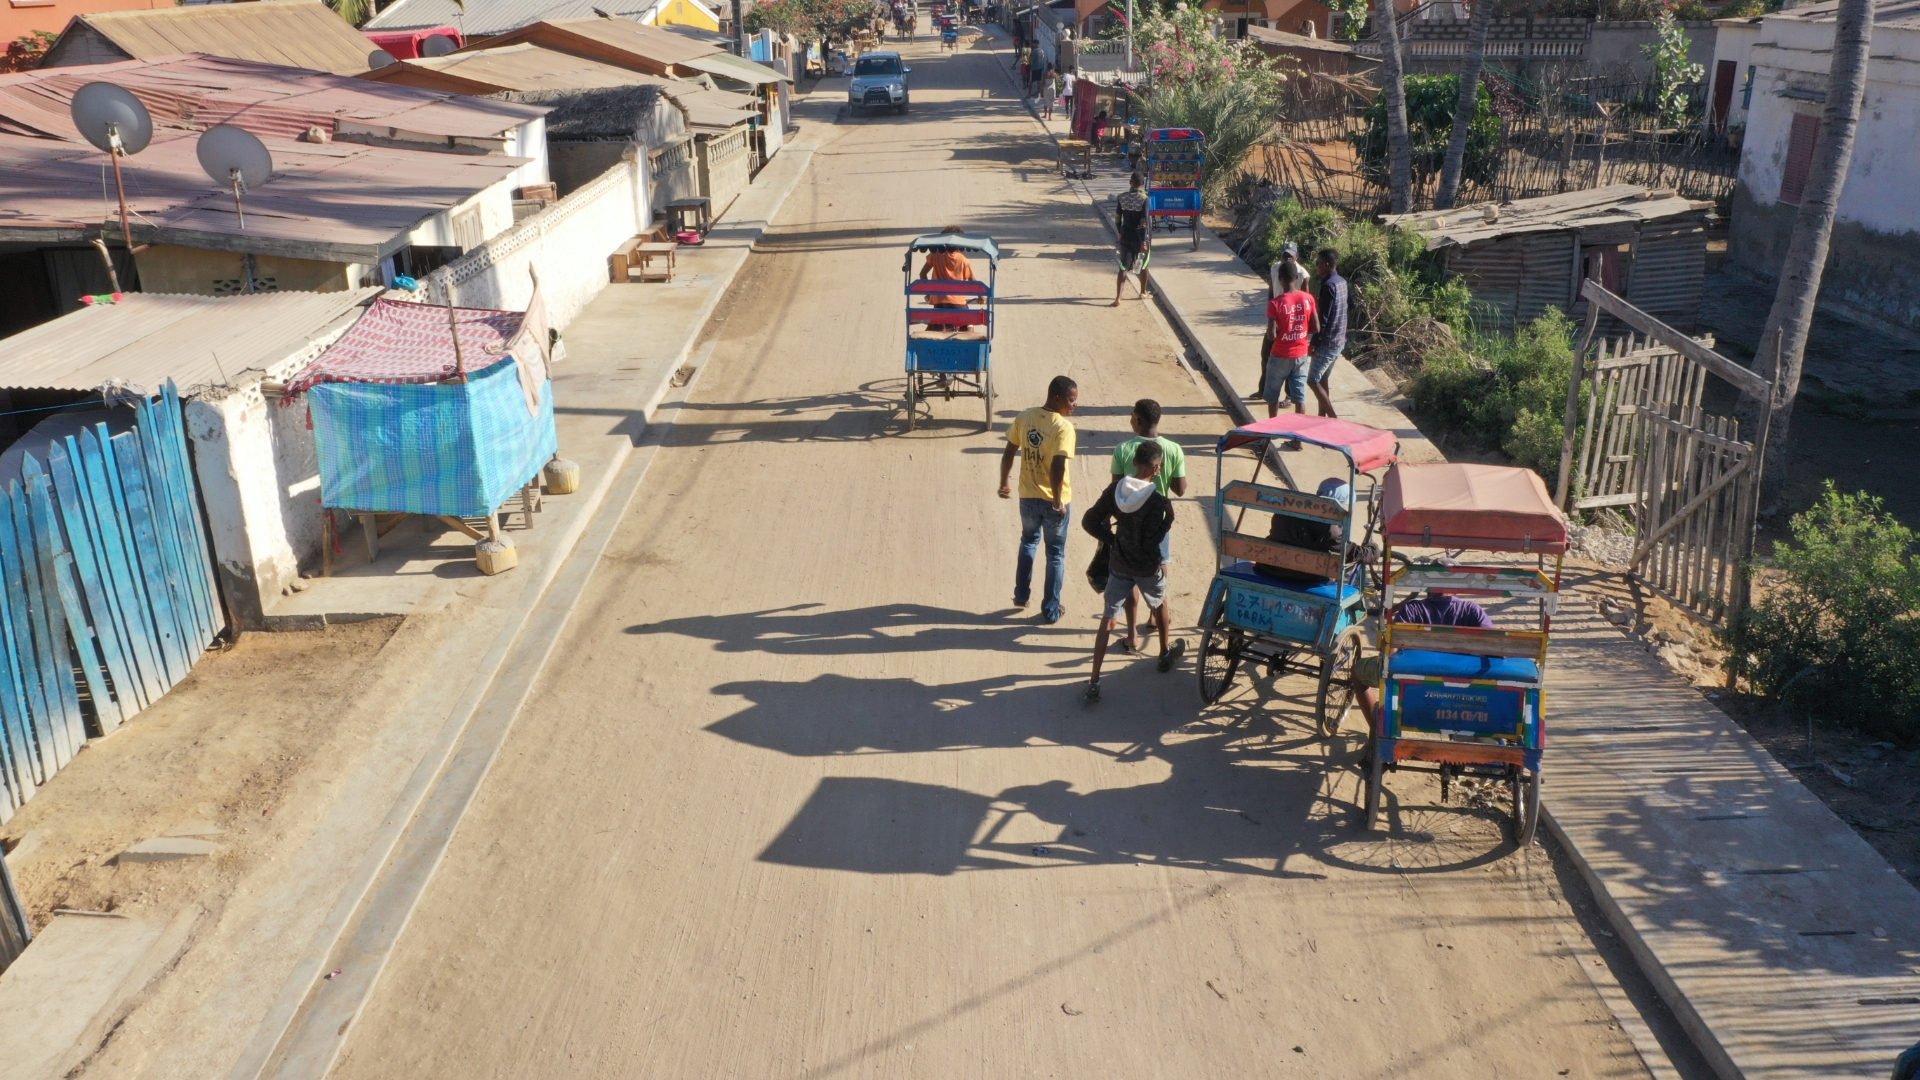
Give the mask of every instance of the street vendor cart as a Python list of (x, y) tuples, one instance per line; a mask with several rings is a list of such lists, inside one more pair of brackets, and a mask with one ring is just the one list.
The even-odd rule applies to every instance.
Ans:
[[(1565, 521), (1534, 471), (1506, 466), (1446, 463), (1401, 464), (1388, 471), (1384, 487), (1385, 579), (1381, 596), (1380, 704), (1372, 713), (1366, 754), (1363, 828), (1374, 829), (1381, 812), (1385, 773), (1406, 768), (1439, 773), (1443, 802), (1452, 781), (1467, 775), (1504, 782), (1511, 792), (1515, 838), (1523, 846), (1531, 842), (1538, 823), (1545, 724), (1542, 687), (1568, 534)], [(1409, 621), (1399, 602), (1422, 590), (1437, 598), (1487, 599), (1509, 623), (1524, 621), (1528, 628), (1490, 628)], [(1467, 550), (1505, 554), (1509, 558), (1476, 566), (1452, 560)], [(1517, 600), (1518, 616), (1506, 611)]]

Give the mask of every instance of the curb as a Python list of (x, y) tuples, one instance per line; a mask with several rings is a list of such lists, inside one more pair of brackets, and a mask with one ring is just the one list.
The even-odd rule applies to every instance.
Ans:
[[(476, 669), (472, 682), (449, 714), (441, 734), (421, 762), (307, 953), (309, 958), (294, 968), (246, 1051), (229, 1073), (230, 1080), (255, 1080), (267, 1076), (321, 1080), (334, 1064), (411, 916), (541, 672), (603, 552), (644, 480), (656, 449), (672, 422), (656, 426), (655, 416), (674, 389), (690, 395), (704, 367), (704, 356), (681, 387), (673, 386), (705, 328), (764, 233), (809, 169), (814, 146), (790, 147), (802, 162), (774, 192), (764, 218), (733, 225), (754, 232), (692, 321), (695, 328), (639, 411), (647, 423), (639, 440), (623, 439), (544, 572), (524, 586), (514, 620), (502, 627)], [(320, 972), (337, 968), (352, 974), (322, 982)]]

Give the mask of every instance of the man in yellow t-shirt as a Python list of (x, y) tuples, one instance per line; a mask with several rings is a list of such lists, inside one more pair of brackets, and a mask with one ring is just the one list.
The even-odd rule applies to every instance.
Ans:
[(1067, 468), (1076, 448), (1076, 431), (1068, 419), (1077, 407), (1077, 384), (1068, 376), (1057, 376), (1050, 382), (1045, 405), (1023, 411), (1010, 426), (1000, 468), (999, 497), (1011, 498), (1010, 474), (1016, 457), (1020, 460), (1019, 501), (1022, 530), (1013, 601), (1015, 608), (1024, 608), (1030, 599), (1033, 565), (1044, 536), (1047, 558), (1041, 621), (1049, 625), (1058, 621), (1062, 615), (1061, 596), (1065, 571), (1065, 551), (1070, 519), (1071, 491)]

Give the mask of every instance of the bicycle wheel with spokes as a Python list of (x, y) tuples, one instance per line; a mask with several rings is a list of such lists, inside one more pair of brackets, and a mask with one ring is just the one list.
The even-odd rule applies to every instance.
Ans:
[(1538, 772), (1525, 773), (1524, 778), (1517, 768), (1510, 783), (1513, 799), (1513, 816), (1514, 836), (1516, 844), (1523, 849), (1531, 844), (1537, 831), (1540, 811), (1540, 788), (1541, 778)]
[(1235, 675), (1239, 661), (1240, 636), (1237, 632), (1208, 629), (1202, 636), (1197, 665), (1200, 697), (1205, 704), (1215, 704), (1227, 691)]
[(1328, 739), (1335, 737), (1353, 705), (1355, 692), (1352, 680), (1353, 669), (1364, 646), (1364, 634), (1360, 626), (1351, 626), (1340, 634), (1331, 655), (1321, 659), (1316, 705), (1316, 720), (1321, 734)]

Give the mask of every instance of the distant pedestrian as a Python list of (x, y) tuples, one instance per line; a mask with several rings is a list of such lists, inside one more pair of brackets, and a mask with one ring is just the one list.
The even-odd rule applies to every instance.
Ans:
[(1048, 120), (1052, 118), (1056, 102), (1060, 92), (1060, 79), (1057, 73), (1049, 66), (1042, 78), (1041, 104), (1043, 120)]
[(1310, 361), (1307, 384), (1317, 400), (1319, 417), (1337, 417), (1330, 390), (1330, 378), (1345, 346), (1348, 320), (1348, 283), (1338, 272), (1338, 252), (1330, 247), (1318, 252), (1316, 268), (1319, 285), (1316, 307), (1317, 327), (1310, 339)]
[[(1105, 608), (1096, 638), (1091, 677), (1084, 696), (1090, 703), (1100, 700), (1100, 672), (1115, 623), (1132, 602), (1136, 591), (1149, 607), (1160, 641), (1159, 671), (1169, 671), (1179, 658), (1184, 642), (1170, 644), (1170, 622), (1167, 610), (1167, 569), (1161, 557), (1161, 542), (1171, 529), (1174, 517), (1172, 503), (1160, 490), (1156, 481), (1162, 467), (1162, 449), (1158, 441), (1141, 441), (1134, 451), (1132, 476), (1116, 477), (1083, 518), (1083, 529), (1107, 546), (1109, 575), (1104, 592)], [(1131, 618), (1119, 650), (1132, 654), (1138, 647)]]
[(998, 494), (1002, 499), (1011, 498), (1010, 475), (1016, 457), (1020, 460), (1019, 504), (1022, 527), (1013, 601), (1014, 608), (1023, 608), (1029, 603), (1034, 562), (1044, 538), (1047, 557), (1041, 622), (1052, 625), (1062, 617), (1061, 596), (1065, 572), (1065, 553), (1071, 502), (1069, 465), (1076, 448), (1077, 434), (1069, 418), (1077, 406), (1077, 384), (1064, 374), (1051, 380), (1045, 405), (1022, 411), (1008, 430), (1008, 444), (1002, 456)]
[(1151, 241), (1148, 219), (1148, 198), (1144, 190), (1144, 179), (1139, 173), (1133, 173), (1129, 190), (1117, 196), (1115, 219), (1118, 242), (1119, 268), (1116, 281), (1116, 294), (1112, 306), (1119, 307), (1129, 272), (1138, 274), (1138, 289), (1141, 300), (1151, 295), (1148, 268), (1151, 256)]
[[(1269, 419), (1277, 414), (1282, 387), (1298, 413), (1304, 413), (1311, 335), (1318, 327), (1315, 298), (1305, 291), (1305, 274), (1301, 273), (1281, 283), (1285, 290), (1267, 304), (1268, 336), (1273, 342), (1263, 381), (1262, 395), (1268, 406)], [(1289, 449), (1297, 448), (1296, 440), (1288, 445)]]
[[(1161, 452), (1161, 467), (1155, 479), (1159, 493), (1173, 498), (1184, 497), (1187, 492), (1186, 468), (1183, 448), (1175, 441), (1159, 435), (1158, 429), (1162, 414), (1161, 404), (1152, 399), (1140, 399), (1134, 404), (1129, 423), (1135, 437), (1122, 442), (1113, 452), (1110, 471), (1114, 480), (1134, 474), (1137, 451), (1148, 443), (1157, 444)], [(1125, 612), (1127, 633), (1130, 640), (1138, 620), (1138, 589), (1127, 600)], [(1161, 539), (1159, 561), (1164, 566), (1170, 566), (1170, 549), (1171, 531)]]

